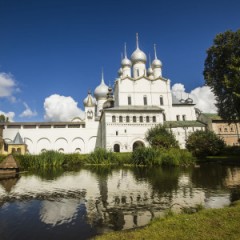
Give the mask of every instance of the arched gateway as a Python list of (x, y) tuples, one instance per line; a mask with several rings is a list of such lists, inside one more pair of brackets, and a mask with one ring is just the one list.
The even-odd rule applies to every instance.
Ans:
[(137, 142), (134, 142), (133, 147), (133, 152), (136, 148), (140, 148), (145, 146), (143, 142), (139, 141), (135, 141)]

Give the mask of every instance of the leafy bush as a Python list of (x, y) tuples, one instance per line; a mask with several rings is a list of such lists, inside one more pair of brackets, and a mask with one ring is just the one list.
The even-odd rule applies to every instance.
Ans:
[(208, 131), (196, 130), (198, 131), (192, 133), (188, 138), (186, 142), (186, 148), (193, 153), (193, 155), (198, 157), (211, 156), (217, 155), (224, 149), (225, 145), (224, 141), (217, 135), (213, 132), (212, 131)]
[(178, 148), (179, 146), (174, 134), (164, 126), (160, 124), (152, 128), (148, 130), (148, 131), (146, 134), (146, 139), (152, 147), (164, 148), (168, 149), (174, 147), (174, 148)]
[(159, 166), (161, 165), (172, 166), (185, 166), (193, 164), (195, 160), (191, 153), (186, 150), (184, 150), (177, 148), (166, 149), (148, 148), (137, 148), (132, 154), (132, 164), (137, 165)]

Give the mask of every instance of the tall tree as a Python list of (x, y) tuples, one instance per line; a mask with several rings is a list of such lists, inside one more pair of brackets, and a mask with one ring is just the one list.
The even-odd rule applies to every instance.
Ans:
[(206, 83), (212, 90), (216, 96), (217, 103), (218, 113), (222, 118), (230, 122), (236, 120), (240, 120), (240, 29), (235, 32), (231, 31), (227, 31), (223, 33), (216, 35), (213, 46), (210, 47), (207, 51), (207, 57), (205, 61), (204, 76)]
[(9, 122), (9, 118), (2, 114), (0, 114), (0, 122)]

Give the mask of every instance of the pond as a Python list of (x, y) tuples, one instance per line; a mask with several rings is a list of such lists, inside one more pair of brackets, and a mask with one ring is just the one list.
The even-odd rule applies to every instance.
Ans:
[(25, 239), (88, 239), (98, 234), (116, 230), (130, 229), (147, 225), (154, 217), (163, 216), (170, 209), (178, 212), (185, 207), (194, 207), (200, 204), (207, 208), (217, 208), (229, 205), (232, 201), (240, 199), (240, 166), (225, 166), (218, 164), (204, 164), (197, 167), (185, 169), (179, 168), (124, 168), (116, 169), (95, 167), (79, 169), (78, 171), (54, 171), (42, 173), (24, 173), (15, 178), (0, 180), (0, 240)]

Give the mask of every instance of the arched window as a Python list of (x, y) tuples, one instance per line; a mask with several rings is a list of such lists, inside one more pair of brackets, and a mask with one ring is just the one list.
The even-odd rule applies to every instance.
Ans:
[(156, 116), (152, 116), (154, 117), (152, 118), (153, 122), (156, 122)]
[(176, 117), (177, 121), (180, 121), (180, 116), (178, 114)]
[(128, 105), (129, 105), (133, 104), (131, 102), (131, 96), (128, 96)]
[(147, 103), (147, 96), (144, 96), (143, 99), (144, 104), (146, 107)]
[(150, 120), (149, 116), (146, 116), (146, 122), (150, 122)]
[(126, 116), (126, 122), (130, 122), (130, 117), (128, 116)]
[(160, 96), (160, 105), (164, 105), (163, 98), (163, 96)]
[(133, 116), (133, 122), (136, 122), (136, 116)]
[(58, 151), (60, 153), (64, 153), (64, 149), (63, 148), (59, 148)]
[(77, 153), (81, 153), (81, 149), (80, 148), (76, 148), (74, 152)]
[(112, 122), (116, 122), (116, 116), (112, 116)]
[(92, 119), (93, 117), (93, 111), (87, 111), (87, 117), (88, 119)]
[(183, 122), (184, 121), (186, 121), (186, 115), (182, 115)]
[(139, 119), (140, 122), (143, 122), (143, 116), (140, 116)]
[(114, 144), (113, 150), (115, 151), (113, 152), (120, 152), (120, 145), (118, 144)]
[(119, 122), (123, 122), (123, 117), (121, 116), (119, 116)]
[(20, 154), (21, 154), (21, 148), (17, 148), (17, 153)]
[(133, 147), (133, 151), (138, 148), (144, 147), (144, 143), (140, 141), (136, 141), (135, 143), (134, 141)]

